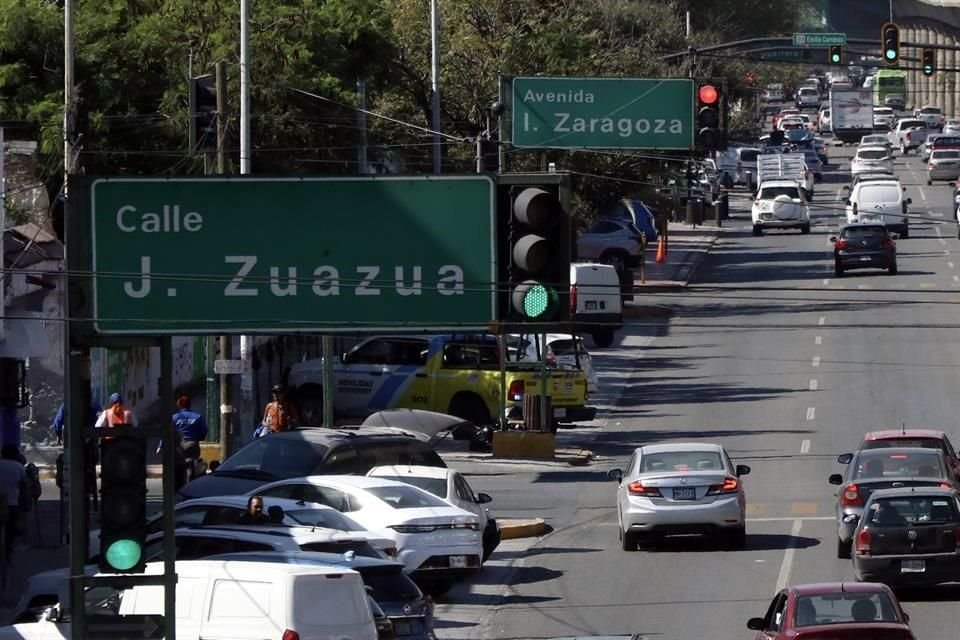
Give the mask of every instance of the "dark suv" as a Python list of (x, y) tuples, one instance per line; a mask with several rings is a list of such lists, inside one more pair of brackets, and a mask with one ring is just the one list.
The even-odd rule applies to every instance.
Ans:
[(387, 465), (420, 465), (438, 467), (447, 467), (428, 442), (403, 431), (384, 428), (355, 427), (351, 428), (302, 428), (258, 438), (225, 460), (214, 472), (197, 478), (182, 488), (178, 494), (180, 500), (222, 495), (236, 495), (245, 494), (265, 484), (279, 480), (314, 475), (346, 474), (363, 475), (373, 467)]

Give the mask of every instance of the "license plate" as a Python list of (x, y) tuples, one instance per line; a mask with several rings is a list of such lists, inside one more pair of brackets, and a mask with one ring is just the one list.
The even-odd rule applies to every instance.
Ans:
[(694, 500), (696, 497), (696, 492), (695, 488), (689, 487), (684, 487), (680, 488), (673, 488), (673, 500)]
[(394, 621), (393, 624), (394, 630), (397, 635), (412, 635), (412, 626), (409, 622), (399, 621)]
[(901, 573), (920, 573), (925, 571), (925, 560), (901, 560)]
[(449, 556), (449, 564), (450, 568), (466, 568), (466, 556)]
[(596, 310), (597, 308), (597, 301), (586, 301), (585, 305), (585, 309), (588, 310)]

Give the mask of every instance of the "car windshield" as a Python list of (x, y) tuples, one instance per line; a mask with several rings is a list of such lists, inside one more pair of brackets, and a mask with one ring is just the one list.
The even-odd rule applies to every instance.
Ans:
[(806, 96), (813, 96), (818, 95), (818, 91), (816, 89), (810, 88), (803, 88), (800, 90), (800, 94)]
[(363, 531), (364, 529), (344, 515), (334, 509), (314, 509), (306, 508), (285, 511), (285, 515), (295, 522), (302, 525), (334, 529), (344, 531)]
[(447, 480), (444, 478), (435, 478), (419, 477), (410, 475), (398, 476), (384, 476), (378, 475), (378, 477), (398, 482), (402, 482), (419, 488), (441, 498), (446, 498), (447, 488)]
[(938, 115), (942, 112), (939, 108), (933, 107), (925, 107), (920, 110), (920, 114), (930, 115), (934, 115), (934, 114)]
[(886, 231), (885, 227), (878, 225), (856, 225), (856, 226), (845, 227), (840, 236), (846, 239), (868, 239), (886, 235)]
[(934, 150), (931, 155), (931, 159), (935, 160), (939, 160), (954, 159), (960, 158), (960, 151), (954, 150)]
[(861, 144), (865, 145), (868, 144), (886, 144), (887, 142), (886, 138), (878, 135), (879, 136), (867, 136), (862, 139)]
[(413, 581), (404, 573), (402, 567), (384, 566), (373, 566), (369, 567), (357, 567), (365, 585), (373, 591), (369, 594), (377, 601), (383, 603), (414, 600), (421, 597), (422, 593)]
[(313, 444), (301, 439), (281, 437), (267, 437), (256, 439), (223, 462), (215, 473), (223, 475), (255, 475), (264, 479), (285, 479), (310, 475), (318, 468), (327, 449), (323, 445)]
[(886, 593), (835, 593), (819, 595), (798, 595), (795, 607), (796, 614), (795, 627), (803, 627), (824, 624), (840, 624), (864, 622), (900, 622), (896, 608)]
[(956, 146), (960, 146), (960, 138), (953, 136), (945, 136), (941, 135), (935, 137), (935, 142), (934, 147)]
[(862, 149), (858, 151), (857, 156), (862, 159), (875, 160), (880, 160), (888, 157), (887, 151), (883, 149)]
[(936, 451), (922, 452), (913, 451), (909, 452), (895, 450), (888, 453), (880, 451), (866, 451), (858, 458), (853, 476), (853, 480), (870, 479), (880, 479), (888, 477), (908, 477), (939, 478), (946, 477), (945, 471), (942, 467), (940, 458)]
[(758, 150), (751, 149), (741, 151), (740, 156), (740, 160), (743, 162), (755, 162), (759, 154)]
[(879, 498), (870, 503), (865, 519), (870, 525), (878, 527), (893, 527), (916, 526), (952, 523), (958, 520), (956, 502), (952, 497), (943, 495), (932, 496), (923, 494), (899, 497)]
[(433, 507), (450, 507), (447, 503), (433, 495), (416, 487), (401, 485), (393, 485), (389, 486), (380, 486), (368, 487), (366, 491), (392, 507), (398, 509)]
[(705, 470), (723, 471), (725, 467), (718, 451), (673, 451), (671, 452), (660, 452), (644, 454), (641, 458), (641, 473)]
[(888, 116), (893, 114), (892, 108), (887, 108), (876, 108), (874, 111), (875, 115)]
[(923, 128), (926, 126), (924, 122), (920, 120), (908, 120), (906, 121), (902, 121), (901, 125), (901, 129), (918, 128)]
[(861, 189), (858, 200), (862, 203), (894, 203), (899, 202), (901, 192), (899, 188), (893, 185), (868, 184)]
[(865, 441), (860, 449), (867, 450), (890, 448), (905, 448), (903, 447), (937, 449), (946, 452), (945, 446), (943, 440), (936, 438), (918, 438), (905, 436), (896, 438), (887, 438)]
[(772, 200), (779, 196), (785, 195), (793, 199), (799, 199), (800, 196), (798, 187), (792, 186), (770, 186), (768, 187), (763, 187), (760, 192), (759, 199), (764, 200)]

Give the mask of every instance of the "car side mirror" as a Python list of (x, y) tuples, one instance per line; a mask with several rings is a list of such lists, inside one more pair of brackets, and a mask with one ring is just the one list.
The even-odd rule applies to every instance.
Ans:
[(891, 239), (896, 240), (900, 238), (899, 234), (893, 233), (891, 234), (890, 235)]
[(754, 618), (750, 618), (747, 622), (747, 628), (751, 630), (762, 631), (765, 626), (765, 618), (756, 617)]
[(910, 621), (910, 617), (909, 614), (904, 611), (903, 614), (903, 615), (905, 622), (909, 622)]
[(621, 469), (612, 469), (607, 472), (607, 477), (611, 480), (615, 480), (621, 483), (623, 478), (623, 473)]
[(842, 188), (842, 190), (846, 191), (850, 191), (851, 189), (849, 185), (844, 185)]
[(905, 201), (906, 204), (912, 204), (912, 198), (907, 198)]
[(59, 622), (62, 618), (62, 613), (59, 604), (46, 608), (42, 614), (44, 619), (50, 622)]
[(841, 485), (843, 482), (843, 476), (840, 474), (831, 474), (828, 479), (829, 484), (834, 485)]
[(488, 493), (479, 492), (476, 497), (476, 504), (486, 504), (492, 502), (492, 498)]
[(844, 204), (848, 206), (851, 206), (851, 201), (849, 198), (844, 200)]
[(831, 236), (828, 240), (832, 243), (836, 243), (838, 240), (839, 239), (835, 236)]
[(751, 468), (747, 465), (736, 465), (735, 472), (738, 477), (747, 475), (751, 473)]
[(852, 453), (845, 453), (838, 456), (837, 462), (841, 464), (848, 464), (852, 461), (853, 455)]
[(341, 363), (343, 363), (347, 362), (348, 358), (348, 353), (343, 353), (340, 355), (340, 359)]

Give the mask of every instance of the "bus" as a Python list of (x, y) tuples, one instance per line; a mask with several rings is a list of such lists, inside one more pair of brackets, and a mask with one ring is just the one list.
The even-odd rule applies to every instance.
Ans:
[(874, 105), (891, 107), (898, 111), (906, 108), (906, 92), (907, 72), (901, 70), (881, 69), (877, 71), (874, 87)]

